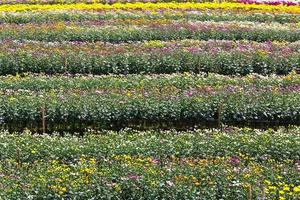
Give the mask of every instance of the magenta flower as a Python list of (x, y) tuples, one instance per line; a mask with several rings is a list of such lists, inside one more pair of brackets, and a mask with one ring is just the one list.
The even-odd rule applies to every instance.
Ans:
[(190, 90), (187, 94), (187, 96), (192, 97), (193, 96), (193, 92), (191, 91)]

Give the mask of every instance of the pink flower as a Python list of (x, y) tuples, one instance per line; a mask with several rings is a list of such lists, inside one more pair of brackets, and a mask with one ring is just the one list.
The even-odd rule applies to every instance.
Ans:
[(150, 161), (154, 164), (159, 164), (160, 160), (156, 158), (154, 158)]
[(141, 177), (134, 173), (129, 175), (128, 174), (128, 179), (136, 181), (140, 180)]
[(190, 90), (187, 94), (187, 96), (192, 97), (193, 96), (193, 92), (191, 91)]
[(242, 170), (238, 167), (234, 167), (233, 170), (235, 173), (240, 173), (241, 171)]

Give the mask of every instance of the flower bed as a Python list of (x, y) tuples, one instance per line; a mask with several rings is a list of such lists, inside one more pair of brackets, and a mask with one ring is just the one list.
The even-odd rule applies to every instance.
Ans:
[(91, 198), (134, 199), (176, 198), (187, 199), (204, 199), (208, 198), (217, 199), (221, 197), (227, 199), (237, 197), (241, 199), (252, 198), (298, 198), (300, 194), (299, 187), (299, 152), (296, 147), (300, 145), (298, 130), (294, 133), (287, 133), (282, 130), (276, 132), (271, 130), (264, 132), (249, 130), (228, 129), (226, 133), (207, 131), (191, 131), (183, 133), (169, 132), (137, 132), (127, 131), (120, 133), (109, 132), (104, 135), (87, 135), (82, 138), (68, 136), (62, 137), (48, 136), (14, 135), (1, 134), (0, 148), (3, 153), (0, 162), (0, 177), (1, 185), (0, 196), (6, 198), (53, 198), (58, 199), (79, 197), (85, 199)]
[(300, 16), (295, 14), (279, 13), (259, 13), (243, 11), (225, 11), (221, 12), (212, 10), (208, 12), (199, 10), (185, 10), (175, 9), (171, 12), (168, 10), (161, 9), (163, 10), (151, 11), (151, 12), (143, 10), (130, 10), (126, 11), (122, 10), (108, 11), (83, 11), (79, 10), (75, 11), (55, 11), (31, 12), (10, 12), (0, 13), (0, 23), (15, 23), (19, 24), (28, 23), (62, 22), (72, 21), (71, 22), (94, 20), (110, 20), (114, 19), (125, 20), (173, 20), (202, 21), (241, 21), (264, 22), (292, 23), (300, 21)]
[(273, 23), (269, 24), (248, 22), (174, 22), (170, 21), (165, 23), (155, 22), (145, 25), (121, 25), (105, 24), (94, 22), (92, 24), (70, 25), (58, 23), (50, 24), (44, 24), (40, 25), (36, 24), (14, 25), (6, 24), (0, 25), (0, 39), (36, 40), (41, 41), (60, 41), (86, 41), (90, 42), (99, 41), (119, 43), (122, 42), (138, 41), (153, 40), (160, 40), (164, 41), (173, 40), (191, 39), (204, 40), (214, 39), (225, 40), (251, 40), (260, 42), (272, 40), (293, 42), (299, 40), (300, 38), (299, 30), (295, 24), (283, 24)]
[(267, 77), (255, 74), (239, 77), (240, 76), (235, 77), (223, 76), (215, 74), (199, 74), (197, 75), (193, 74), (186, 73), (182, 74), (158, 75), (105, 75), (101, 76), (91, 75), (87, 76), (83, 75), (70, 76), (63, 75), (57, 76), (37, 75), (29, 74), (21, 76), (20, 75), (12, 76), (0, 76), (0, 84), (1, 92), (28, 91), (58, 91), (82, 91), (93, 92), (108, 91), (120, 92), (123, 90), (125, 93), (129, 91), (140, 91), (145, 90), (153, 92), (161, 90), (161, 91), (171, 93), (176, 93), (191, 89), (191, 88), (208, 93), (213, 91), (215, 92), (219, 92), (226, 88), (232, 88), (233, 91), (240, 91), (244, 89), (249, 89), (254, 87), (258, 90), (262, 90), (293, 91), (297, 92), (297, 88), (300, 83), (300, 77), (298, 74), (292, 73), (286, 76), (271, 76)]
[(246, 75), (252, 73), (256, 73), (264, 75), (274, 74), (285, 75), (294, 70), (299, 72), (300, 54), (298, 48), (300, 47), (299, 43), (275, 43), (270, 42), (260, 43), (244, 41), (240, 42), (228, 41), (200, 41), (188, 40), (186, 41), (173, 41), (169, 42), (153, 41), (138, 43), (123, 44), (85, 43), (78, 42), (61, 44), (59, 43), (44, 43), (34, 42), (22, 43), (6, 41), (1, 44), (2, 53), (0, 53), (1, 66), (0, 71), (0, 75), (32, 72), (35, 73), (58, 74), (66, 73), (75, 74), (165, 74), (180, 72), (207, 73), (216, 73), (226, 75)]
[(0, 5), (0, 12), (13, 12), (36, 11), (61, 10), (118, 10), (144, 10), (153, 11), (163, 9), (170, 9), (168, 10), (177, 9), (187, 10), (190, 9), (205, 10), (210, 9), (208, 10), (241, 11), (239, 10), (250, 12), (262, 12), (283, 13), (300, 14), (300, 6), (293, 6), (279, 5), (275, 6), (265, 5), (250, 4), (238, 3), (214, 3), (210, 2), (200, 3), (189, 2), (179, 3), (174, 2), (160, 3), (153, 3), (149, 2), (147, 3), (137, 2), (135, 3), (125, 3), (103, 4), (94, 3), (92, 4), (81, 3), (69, 4), (53, 4), (55, 5), (47, 4), (43, 5), (37, 4), (30, 5), (26, 4), (4, 5)]
[[(0, 100), (0, 117), (2, 126), (12, 131), (24, 127), (34, 130), (38, 130), (43, 120), (41, 116), (43, 108), (46, 116), (45, 121), (48, 131), (81, 130), (87, 128), (100, 129), (132, 127), (141, 128), (185, 128), (197, 125), (202, 126), (217, 126), (218, 122), (228, 124), (257, 126), (261, 125), (268, 126), (293, 124), (298, 125), (300, 114), (299, 104), (300, 98), (298, 85), (290, 77), (287, 85), (279, 87), (275, 85), (259, 85), (254, 81), (249, 80), (249, 84), (241, 84), (236, 86), (226, 85), (205, 86), (206, 79), (197, 82), (197, 78), (191, 78), (189, 84), (176, 88), (184, 79), (175, 84), (170, 82), (164, 87), (160, 83), (163, 79), (158, 78), (156, 83), (152, 82), (150, 88), (143, 82), (143, 78), (134, 81), (137, 87), (126, 88), (125, 86), (132, 84), (132, 79), (127, 81), (125, 76), (121, 82), (123, 86), (108, 87), (104, 85), (114, 85), (115, 79), (109, 80), (100, 88), (90, 86), (91, 90), (71, 88), (62, 88), (58, 85), (53, 87), (60, 88), (59, 90), (26, 90), (26, 88), (17, 90), (2, 90)], [(202, 82), (203, 86), (197, 84)]]

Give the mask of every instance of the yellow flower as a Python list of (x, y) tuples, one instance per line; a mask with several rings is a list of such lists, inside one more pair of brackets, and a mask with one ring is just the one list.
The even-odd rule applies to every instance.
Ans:
[(183, 72), (184, 76), (188, 76), (192, 75), (188, 72), (184, 72), (184, 74)]
[(132, 93), (131, 92), (127, 92), (127, 96), (130, 97), (132, 96)]
[(95, 158), (91, 158), (90, 160), (90, 164), (95, 165), (96, 163), (96, 159)]
[(148, 41), (143, 44), (147, 47), (164, 47), (164, 45), (162, 41), (154, 40), (150, 41)]
[(52, 166), (57, 166), (58, 165), (58, 161), (54, 160), (52, 160), (51, 163)]
[(63, 179), (59, 178), (56, 178), (55, 181), (61, 183), (63, 182)]
[(67, 191), (67, 189), (68, 188), (57, 185), (53, 185), (55, 186), (50, 186), (51, 190), (52, 189), (60, 195), (64, 195)]
[(265, 188), (264, 190), (266, 194), (269, 194), (269, 189)]
[(294, 70), (292, 71), (287, 75), (283, 77), (283, 80), (287, 81), (291, 81), (295, 80), (296, 81), (300, 79), (300, 77), (298, 73)]
[(261, 56), (263, 57), (267, 55), (269, 53), (267, 51), (263, 50), (258, 50), (257, 53)]
[(157, 186), (157, 182), (155, 181), (151, 181), (151, 185), (152, 187), (156, 187)]
[(93, 170), (89, 168), (86, 168), (81, 171), (82, 172), (87, 174), (91, 174), (93, 171)]
[(283, 189), (283, 191), (290, 191), (290, 187), (286, 185), (285, 185)]
[(281, 191), (280, 189), (279, 194), (284, 194), (285, 193), (282, 189)]
[(300, 185), (295, 187), (293, 189), (294, 194), (295, 193), (300, 193)]
[(59, 195), (60, 194), (61, 195), (65, 194), (67, 190), (66, 187), (60, 187)]
[(193, 183), (196, 185), (194, 186), (199, 186), (201, 184), (198, 182)]
[(131, 160), (131, 156), (128, 155), (124, 155), (124, 159), (128, 161)]
[(251, 75), (247, 75), (245, 78), (246, 81), (249, 82), (253, 81), (253, 75), (249, 74)]
[(276, 190), (276, 186), (272, 186), (272, 185), (267, 188), (270, 190)]
[(187, 164), (191, 167), (195, 166), (193, 165), (195, 164), (191, 161), (188, 161)]
[(114, 189), (118, 192), (122, 191), (121, 190), (121, 188), (117, 183), (114, 187)]
[(265, 180), (264, 183), (268, 185), (271, 185), (271, 182), (269, 180)]
[(211, 2), (200, 3), (190, 2), (179, 3), (171, 2), (147, 3), (136, 2), (134, 3), (123, 3), (105, 4), (97, 3), (87, 4), (83, 3), (63, 4), (55, 4), (51, 5), (47, 4), (43, 5), (39, 4), (28, 5), (24, 4), (4, 5), (0, 5), (0, 12), (32, 11), (53, 10), (120, 10), (118, 9), (126, 10), (130, 10), (134, 9), (143, 10), (154, 11), (162, 9), (191, 9), (204, 10), (208, 9), (215, 10), (235, 10), (247, 12), (269, 12), (282, 13), (282, 12), (300, 14), (300, 6), (289, 6), (279, 5), (275, 6), (265, 5), (250, 4), (236, 3), (225, 2), (221, 3)]

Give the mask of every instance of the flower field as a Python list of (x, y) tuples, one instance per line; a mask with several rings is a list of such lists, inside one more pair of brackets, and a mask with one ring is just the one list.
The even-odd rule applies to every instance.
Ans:
[(140, 1), (112, 0), (0, 0), (0, 199), (113, 199), (152, 200), (159, 199), (288, 200), (300, 200), (300, 8), (298, 0), (232, 0), (221, 2), (201, 0), (175, 1), (164, 0)]

